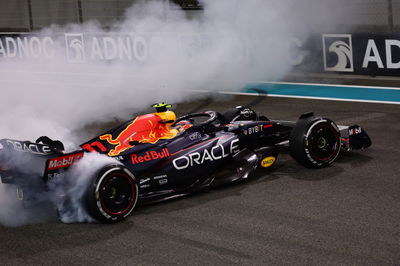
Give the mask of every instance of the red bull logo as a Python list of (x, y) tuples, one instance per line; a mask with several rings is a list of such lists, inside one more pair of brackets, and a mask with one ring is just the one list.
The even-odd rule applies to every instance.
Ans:
[(170, 156), (169, 150), (166, 148), (165, 148), (161, 150), (163, 151), (158, 152), (156, 151), (149, 151), (144, 154), (145, 155), (139, 156), (135, 154), (132, 154), (131, 158), (132, 164), (137, 164), (146, 162), (159, 159), (165, 158)]
[(142, 143), (149, 143), (153, 144), (157, 142), (161, 139), (168, 139), (172, 138), (176, 136), (177, 132), (176, 130), (170, 130), (169, 125), (165, 123), (161, 123), (162, 119), (159, 115), (155, 114), (148, 114), (139, 116), (123, 130), (119, 134), (115, 139), (111, 134), (106, 134), (99, 137), (102, 140), (106, 140), (109, 144), (116, 145), (115, 147), (108, 152), (108, 156), (117, 156), (121, 153), (134, 146), (130, 144), (133, 142)]

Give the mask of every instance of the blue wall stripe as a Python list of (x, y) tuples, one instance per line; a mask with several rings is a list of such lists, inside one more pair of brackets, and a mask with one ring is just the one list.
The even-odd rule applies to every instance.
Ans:
[(316, 97), (330, 98), (352, 100), (381, 101), (396, 102), (400, 102), (400, 89), (386, 88), (351, 86), (342, 86), (332, 85), (314, 84), (270, 83), (251, 83), (246, 86), (244, 90), (246, 92), (254, 92), (254, 89), (258, 89), (269, 94), (291, 96)]

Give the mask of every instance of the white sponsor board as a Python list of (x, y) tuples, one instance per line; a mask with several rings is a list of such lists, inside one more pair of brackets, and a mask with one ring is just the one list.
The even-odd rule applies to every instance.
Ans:
[(21, 35), (16, 37), (6, 36), (0, 39), (0, 57), (11, 58), (52, 58), (54, 55), (54, 40), (50, 37), (41, 37), (26, 35)]
[[(227, 33), (193, 33), (179, 32), (159, 33), (155, 32), (151, 33), (100, 33), (68, 32), (46, 36), (44, 35), (35, 35), (27, 33), (0, 33), (0, 58), (6, 58), (11, 59), (16, 58), (60, 60), (60, 59), (70, 63), (81, 63), (101, 61), (128, 61), (142, 63), (159, 57), (166, 53), (170, 53), (172, 48), (177, 52), (182, 53), (189, 58), (202, 53), (208, 54), (208, 51), (220, 51), (222, 45), (229, 43), (234, 51), (233, 55), (230, 59), (232, 63), (243, 63), (243, 60), (250, 60), (256, 55), (250, 55), (255, 51), (251, 51), (250, 41), (243, 36), (239, 36)], [(304, 42), (297, 38), (291, 38), (285, 45), (288, 57), (283, 58), (288, 64), (297, 65), (303, 63), (306, 53), (303, 46)]]
[[(149, 34), (112, 34), (114, 33), (96, 35), (91, 33), (62, 33), (63, 36), (37, 36), (29, 34), (10, 34), (4, 33), (0, 35), (0, 58), (53, 59), (59, 60), (61, 55), (67, 61), (71, 63), (83, 63), (90, 61), (103, 60), (101, 61), (120, 60), (135, 61), (142, 62), (150, 59), (151, 56), (157, 56), (165, 43), (177, 42), (179, 46), (180, 39), (184, 34), (173, 33), (167, 34), (159, 34), (155, 33)], [(64, 48), (65, 52), (61, 52)]]
[(0, 59), (3, 58), (52, 59), (59, 60), (61, 56), (66, 61), (70, 63), (84, 63), (90, 61), (111, 61), (115, 60), (144, 62), (161, 55), (165, 47), (174, 47), (182, 51), (189, 56), (204, 50), (204, 47), (211, 45), (206, 43), (217, 37), (209, 38), (208, 34), (196, 33), (144, 33), (140, 34), (134, 33), (112, 33), (104, 34), (69, 32), (51, 36), (36, 36), (28, 33), (20, 34), (0, 33)]
[(380, 74), (398, 76), (396, 70), (400, 69), (400, 34), (322, 34), (322, 41), (323, 55), (324, 71), (348, 72), (372, 75), (378, 75)]

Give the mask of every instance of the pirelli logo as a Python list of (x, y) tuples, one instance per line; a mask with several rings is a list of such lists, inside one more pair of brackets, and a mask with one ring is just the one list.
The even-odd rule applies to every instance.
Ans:
[(50, 159), (48, 160), (47, 169), (49, 171), (68, 167), (72, 165), (77, 161), (83, 157), (84, 153), (85, 152), (79, 152), (81, 153), (77, 153), (64, 156)]

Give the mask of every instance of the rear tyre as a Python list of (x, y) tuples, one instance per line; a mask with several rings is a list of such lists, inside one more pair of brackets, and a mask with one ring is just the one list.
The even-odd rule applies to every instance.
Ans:
[(290, 140), (290, 154), (299, 163), (312, 168), (321, 168), (330, 165), (337, 157), (341, 148), (340, 132), (336, 124), (332, 120), (318, 117), (311, 116), (307, 118), (301, 119), (297, 122), (291, 133)]
[(126, 168), (120, 165), (109, 165), (109, 166), (102, 168), (92, 179), (86, 192), (85, 196), (88, 213), (94, 218), (100, 222), (107, 223), (113, 223), (118, 222), (124, 219), (133, 211), (138, 199), (138, 187), (136, 179)]

